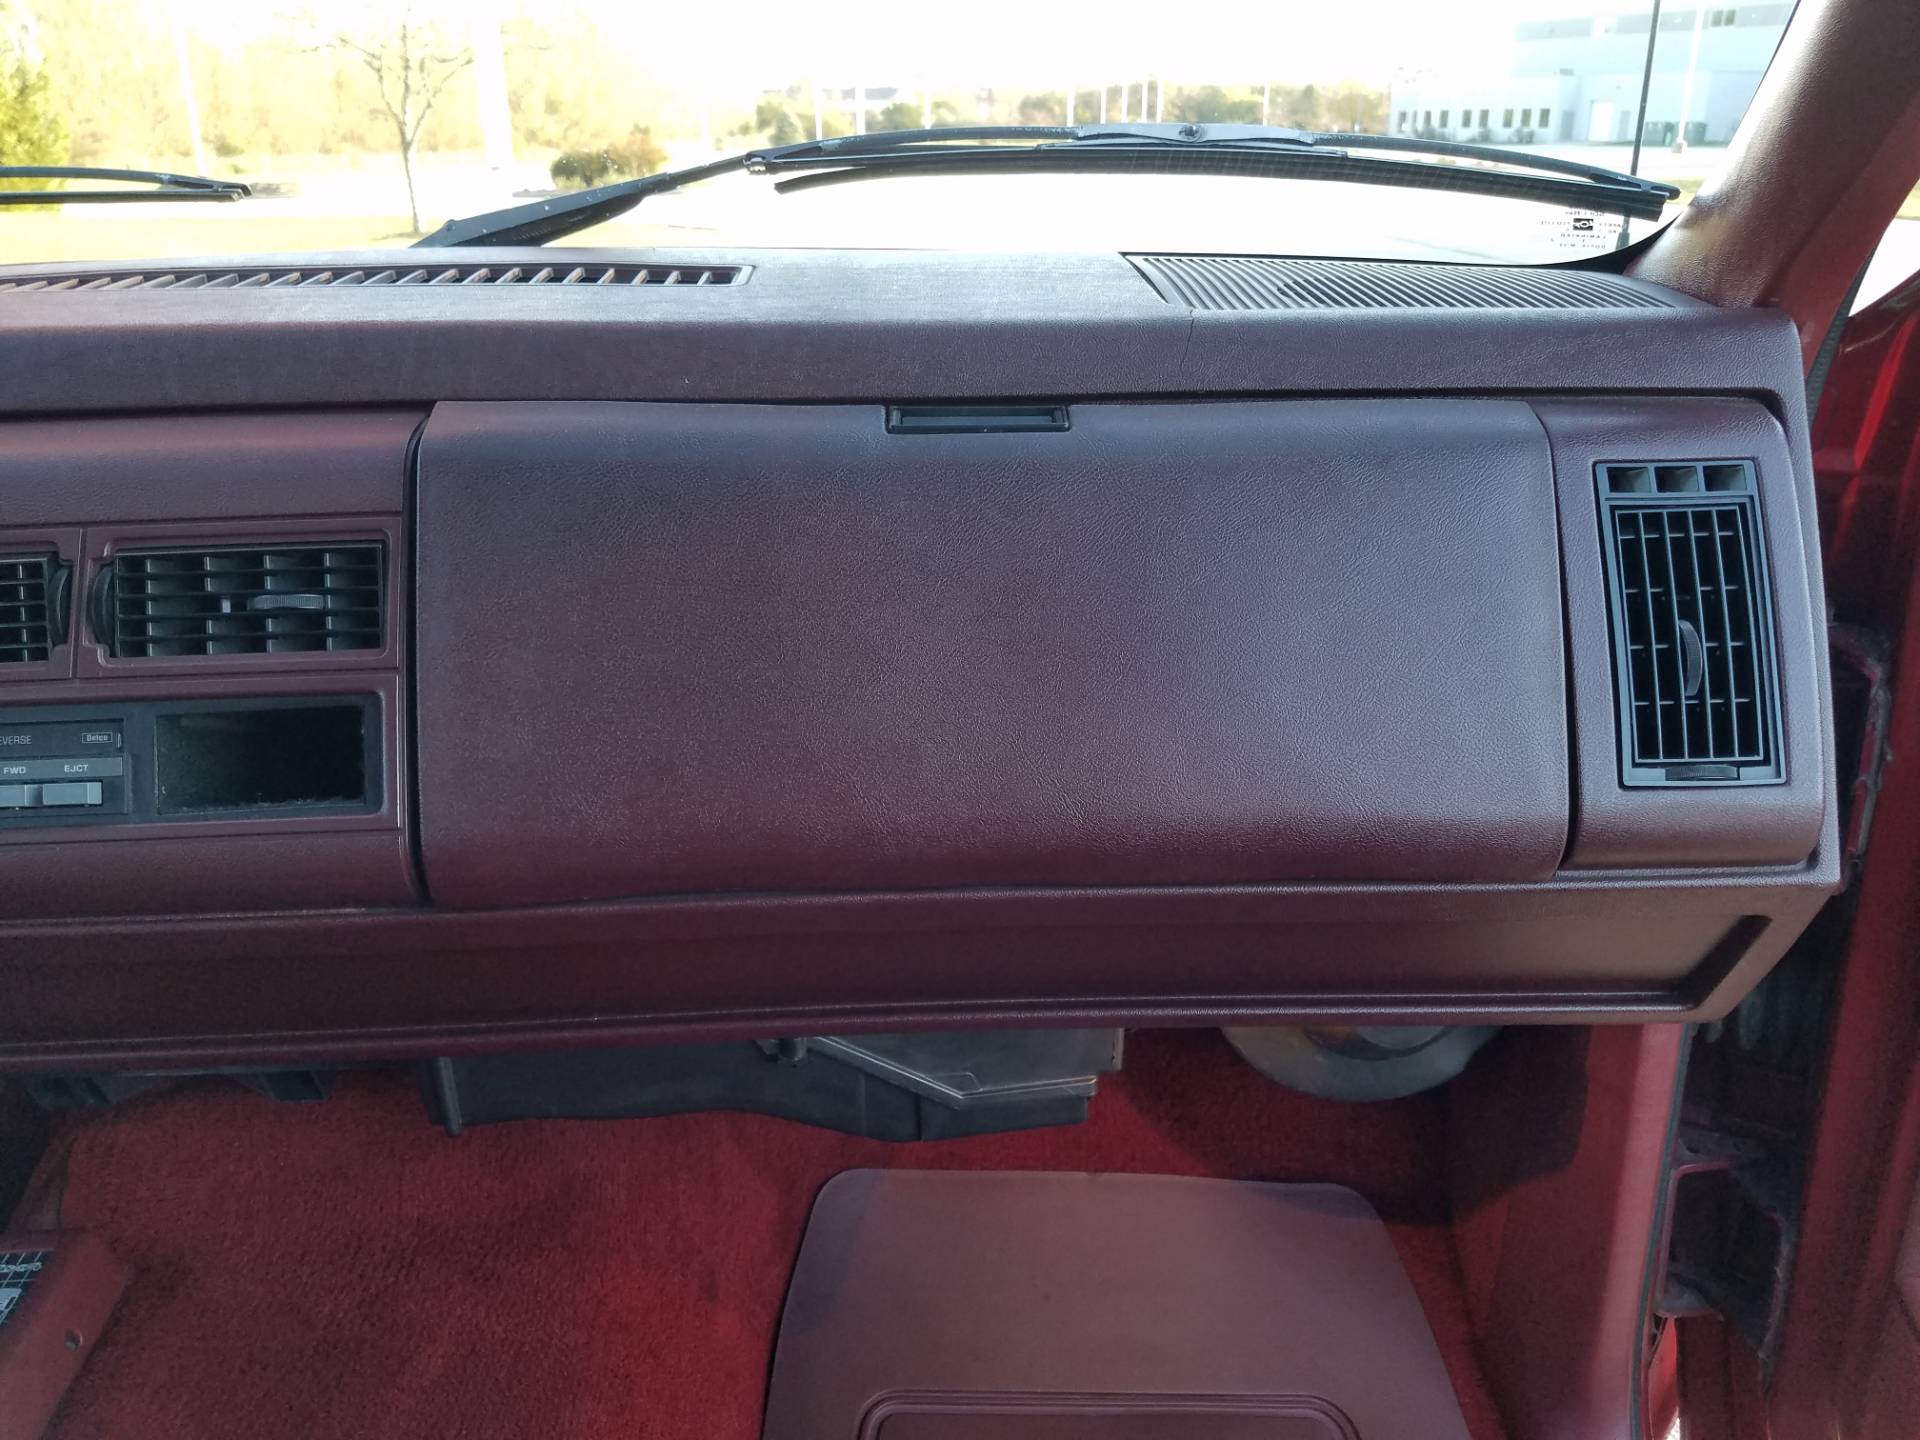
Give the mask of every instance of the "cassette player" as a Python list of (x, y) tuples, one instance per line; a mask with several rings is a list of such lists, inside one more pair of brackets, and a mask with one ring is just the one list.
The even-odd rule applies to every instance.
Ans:
[(128, 808), (129, 780), (124, 726), (119, 719), (101, 719), (23, 724), (0, 722), (0, 818), (42, 817), (51, 819), (60, 814), (125, 814)]

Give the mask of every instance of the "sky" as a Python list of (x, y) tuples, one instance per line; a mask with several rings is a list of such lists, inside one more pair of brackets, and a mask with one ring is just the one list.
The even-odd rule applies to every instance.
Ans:
[[(959, 4), (916, 3), (912, 0), (719, 0), (718, 4), (656, 5), (620, 0), (417, 0), (416, 10), (456, 22), (492, 7), (503, 15), (583, 12), (628, 48), (694, 84), (778, 86), (812, 72), (875, 85), (952, 87), (980, 85), (1059, 90), (1161, 75), (1173, 84), (1334, 81), (1350, 77), (1384, 85), (1400, 67), (1433, 65), (1459, 70), (1501, 63), (1516, 19), (1640, 8), (1593, 0), (1285, 0), (1208, 0), (1193, 8), (1196, 24), (1175, 26), (1164, 0), (969, 0)], [(402, 0), (310, 0), (296, 7), (265, 0), (146, 0), (161, 18), (175, 5), (187, 29), (211, 40), (241, 41), (277, 24), (277, 12), (301, 8), (329, 27), (370, 13), (391, 18)], [(43, 8), (88, 0), (37, 0)]]

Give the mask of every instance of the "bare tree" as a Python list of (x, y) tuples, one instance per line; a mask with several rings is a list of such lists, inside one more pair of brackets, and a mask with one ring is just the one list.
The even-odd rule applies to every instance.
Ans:
[(452, 80), (474, 62), (471, 48), (450, 46), (436, 26), (421, 22), (409, 8), (403, 8), (397, 22), (388, 31), (336, 34), (321, 45), (355, 56), (374, 79), (383, 108), (394, 128), (406, 181), (412, 234), (422, 233), (415, 187), (413, 157), (421, 132), (434, 107)]

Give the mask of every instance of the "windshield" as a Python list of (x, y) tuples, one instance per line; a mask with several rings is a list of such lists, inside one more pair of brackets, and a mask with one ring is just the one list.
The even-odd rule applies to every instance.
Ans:
[[(102, 260), (405, 247), (447, 221), (573, 189), (709, 162), (729, 153), (823, 137), (930, 126), (1175, 122), (1257, 124), (1499, 147), (1672, 182), (1682, 193), (1661, 218), (1628, 220), (1570, 203), (1337, 180), (1226, 173), (982, 173), (876, 177), (873, 183), (779, 189), (745, 170), (661, 195), (557, 244), (630, 247), (812, 246), (1267, 253), (1502, 263), (1560, 262), (1608, 252), (1664, 223), (1719, 171), (1794, 9), (1787, 1), (1721, 7), (1517, 0), (1440, 7), (1429, 0), (1352, 0), (1346, 5), (1213, 0), (1184, 29), (1115, 7), (981, 0), (961, 8), (865, 3), (819, 7), (740, 0), (721, 9), (636, 7), (621, 0), (425, 0), (418, 4), (320, 0), (294, 10), (251, 0), (0, 0), (0, 164), (149, 168), (246, 182), (252, 196), (229, 203), (38, 204), (0, 206), (0, 262)], [(1468, 156), (1395, 156), (1445, 167), (1491, 163)], [(8, 188), (82, 188), (83, 181), (12, 179)]]

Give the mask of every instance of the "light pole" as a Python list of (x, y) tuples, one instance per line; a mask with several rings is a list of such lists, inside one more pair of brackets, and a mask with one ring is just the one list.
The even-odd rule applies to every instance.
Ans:
[(197, 102), (183, 23), (177, 3), (170, 7), (171, 26), (183, 106), (187, 121), (195, 173), (206, 174), (207, 166), (197, 109)]
[(1686, 131), (1694, 96), (1699, 56), (1701, 47), (1706, 9), (1705, 0), (1699, 0), (1695, 7), (1694, 20), (1680, 106), (1680, 113), (1672, 149), (1676, 153), (1684, 153), (1687, 148)]
[(513, 141), (506, 72), (498, 6), (489, 0), (472, 6), (471, 42), (474, 59), (475, 95), (484, 150), (489, 168), (497, 172), (511, 167), (514, 161)]

